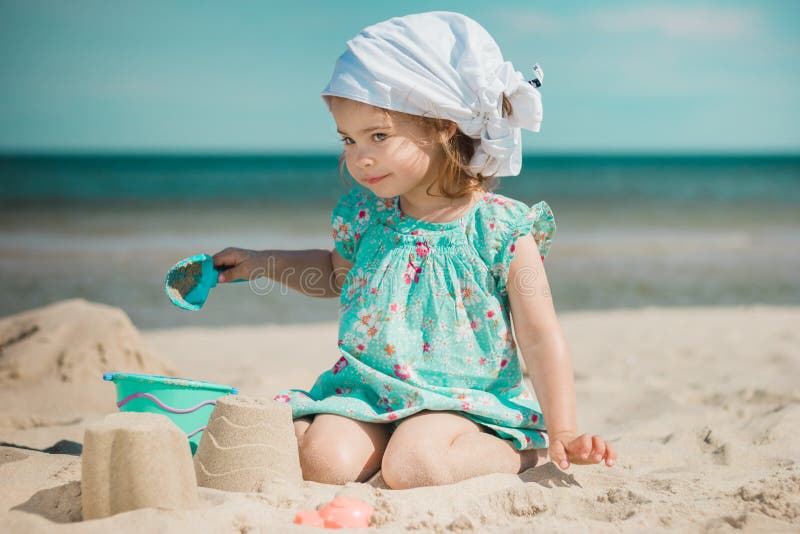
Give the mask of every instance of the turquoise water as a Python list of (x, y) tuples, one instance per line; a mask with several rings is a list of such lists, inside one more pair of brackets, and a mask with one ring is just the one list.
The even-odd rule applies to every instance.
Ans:
[[(352, 184), (338, 176), (336, 156), (142, 156), (0, 157), (0, 316), (66, 298), (81, 297), (122, 307), (140, 328), (327, 321), (336, 319), (336, 299), (313, 299), (284, 288), (256, 296), (245, 283), (215, 289), (201, 312), (178, 311), (162, 291), (165, 272), (178, 260), (200, 252), (213, 253), (228, 246), (262, 249), (330, 248), (329, 213), (336, 199)], [(557, 310), (686, 305), (800, 304), (800, 157), (693, 156), (687, 157), (562, 156), (525, 158), (522, 176), (503, 178), (498, 191), (531, 204), (545, 199), (553, 209), (558, 228), (546, 266)]]

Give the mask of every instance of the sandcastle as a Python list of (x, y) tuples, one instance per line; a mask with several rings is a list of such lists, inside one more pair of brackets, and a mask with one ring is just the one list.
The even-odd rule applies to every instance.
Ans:
[(297, 443), (292, 422), (292, 411), (288, 405), (268, 399), (249, 398), (241, 395), (228, 395), (218, 399), (194, 458), (197, 481), (200, 486), (229, 491), (247, 492), (254, 491), (267, 491), (272, 484), (302, 484), (302, 478)]
[(127, 412), (112, 414), (86, 428), (84, 439), (82, 459), (82, 504), (84, 520), (101, 518), (131, 510), (149, 507), (180, 509), (194, 508), (199, 504), (196, 477), (192, 466), (191, 453), (185, 434), (167, 417), (159, 414)]

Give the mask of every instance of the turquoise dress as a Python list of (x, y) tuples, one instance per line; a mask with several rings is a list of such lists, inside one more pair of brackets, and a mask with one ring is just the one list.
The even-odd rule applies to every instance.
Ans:
[(294, 418), (320, 413), (332, 413), (367, 422), (399, 424), (402, 419), (423, 410), (455, 411), (512, 441), (518, 450), (547, 447), (547, 437), (539, 403), (524, 381), (511, 328), (506, 280), (518, 237), (532, 232), (544, 260), (556, 227), (551, 209), (544, 200), (530, 207), (519, 201), (489, 191), (459, 220), (442, 223), (420, 221), (404, 214), (399, 207), (399, 197), (383, 199), (357, 185), (341, 198), (332, 212), (333, 242), (341, 255), (354, 264), (344, 281), (340, 296), (338, 350), (331, 367), (319, 376), (309, 391), (290, 389), (279, 392), (275, 400), (290, 403)]

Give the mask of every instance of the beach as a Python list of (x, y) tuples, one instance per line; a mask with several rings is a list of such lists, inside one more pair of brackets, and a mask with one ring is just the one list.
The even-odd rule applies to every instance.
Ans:
[(331, 248), (330, 209), (349, 186), (335, 174), (335, 157), (84, 157), (0, 158), (0, 490), (0, 532), (276, 532), (304, 530), (291, 522), (299, 509), (313, 510), (339, 494), (359, 498), (375, 506), (375, 532), (683, 531), (791, 532), (800, 518), (800, 448), (792, 430), (800, 427), (800, 333), (800, 258), (798, 158), (744, 157), (535, 157), (526, 159), (522, 175), (504, 181), (497, 192), (533, 205), (543, 199), (553, 208), (557, 229), (545, 264), (555, 306), (574, 362), (580, 430), (603, 435), (619, 449), (617, 466), (571, 467), (565, 474), (548, 463), (518, 475), (496, 473), (447, 486), (398, 491), (387, 489), (379, 475), (366, 484), (335, 486), (306, 482), (301, 486), (240, 493), (200, 487), (197, 510), (146, 508), (83, 521), (81, 463), (87, 429), (117, 412), (114, 385), (101, 379), (104, 372), (132, 372), (183, 377), (237, 387), (243, 396), (266, 400), (284, 388), (306, 389), (337, 361), (337, 299), (311, 299), (280, 285), (258, 292), (242, 283), (216, 287), (200, 312), (179, 311), (164, 294), (164, 275), (181, 259), (203, 252), (212, 254), (229, 246), (257, 249)]
[(299, 486), (246, 494), (199, 487), (200, 508), (191, 510), (139, 509), (100, 519), (81, 521), (81, 451), (86, 427), (116, 411), (114, 387), (100, 378), (104, 371), (167, 373), (234, 386), (244, 395), (269, 398), (282, 387), (306, 388), (337, 360), (335, 322), (277, 325), (136, 329), (122, 310), (73, 298), (0, 320), (0, 532), (264, 532), (317, 531), (291, 524), (298, 509), (314, 509), (338, 495), (357, 497), (375, 506), (371, 532), (529, 532), (535, 529), (557, 532), (725, 531), (794, 532), (800, 515), (800, 447), (794, 433), (800, 426), (800, 332), (800, 308), (795, 306), (667, 307), (565, 312), (558, 314), (574, 361), (580, 430), (605, 435), (619, 450), (617, 466), (574, 466), (564, 473), (548, 462), (518, 475), (492, 474), (449, 485), (398, 491), (386, 488), (379, 477), (341, 487), (305, 481)]

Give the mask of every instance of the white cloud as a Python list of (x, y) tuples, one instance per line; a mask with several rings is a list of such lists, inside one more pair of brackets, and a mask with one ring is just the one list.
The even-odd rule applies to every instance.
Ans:
[(587, 14), (587, 22), (594, 28), (615, 33), (626, 32), (657, 32), (672, 38), (709, 38), (713, 39), (726, 38), (752, 38), (756, 33), (761, 33), (762, 25), (761, 13), (753, 10), (729, 7), (687, 6), (665, 5), (639, 6), (628, 8), (610, 8)]

